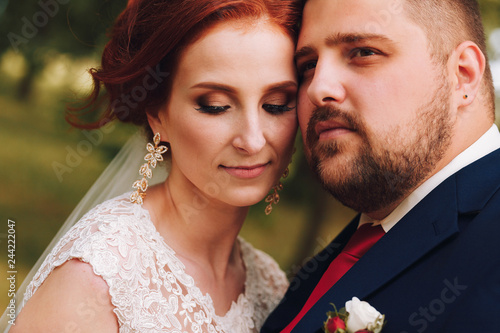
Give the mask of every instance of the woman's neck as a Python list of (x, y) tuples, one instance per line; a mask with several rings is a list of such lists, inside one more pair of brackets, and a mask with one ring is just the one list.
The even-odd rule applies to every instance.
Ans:
[(185, 260), (194, 262), (215, 274), (217, 279), (223, 279), (228, 271), (228, 266), (241, 260), (240, 253), (235, 243), (236, 238), (248, 212), (248, 207), (235, 207), (207, 197), (200, 190), (193, 186), (178, 186), (168, 178), (166, 182), (150, 188), (143, 206), (150, 212), (153, 223), (168, 245), (175, 250), (177, 255)]

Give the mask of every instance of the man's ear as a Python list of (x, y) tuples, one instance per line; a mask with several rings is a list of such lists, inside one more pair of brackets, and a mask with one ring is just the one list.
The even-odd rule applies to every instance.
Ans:
[(165, 125), (166, 125), (166, 120), (162, 113), (161, 109), (157, 116), (154, 116), (148, 113), (147, 116), (148, 122), (153, 132), (153, 134), (159, 133), (162, 142), (169, 142), (168, 132)]
[(478, 96), (481, 85), (486, 63), (485, 57), (483, 53), (477, 45), (471, 41), (467, 41), (460, 44), (451, 55), (451, 64), (454, 76), (453, 77), (455, 87), (453, 96), (457, 106), (462, 107), (470, 105), (475, 99)]

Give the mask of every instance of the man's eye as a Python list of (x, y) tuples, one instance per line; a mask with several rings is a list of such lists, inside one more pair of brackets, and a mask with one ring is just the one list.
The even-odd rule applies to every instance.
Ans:
[(292, 110), (295, 109), (295, 105), (294, 107), (290, 107), (287, 105), (281, 105), (269, 104), (265, 104), (262, 106), (265, 111), (271, 114), (278, 115), (278, 114), (282, 114), (284, 113)]
[(317, 64), (317, 61), (309, 61), (300, 65), (298, 69), (301, 75), (308, 71), (312, 69), (315, 69)]
[(367, 57), (379, 54), (374, 50), (367, 48), (359, 48), (357, 49), (353, 49), (355, 50), (351, 51), (351, 58), (362, 57)]
[(317, 62), (315, 61), (311, 61), (304, 64), (304, 70), (308, 70), (316, 68)]
[(204, 105), (199, 105), (199, 108), (196, 108), (196, 110), (202, 113), (212, 114), (215, 115), (220, 114), (224, 112), (230, 108), (230, 106), (222, 106)]

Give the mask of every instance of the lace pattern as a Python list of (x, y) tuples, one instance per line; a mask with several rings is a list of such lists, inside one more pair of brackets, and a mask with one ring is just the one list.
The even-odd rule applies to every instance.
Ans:
[(195, 280), (184, 271), (185, 267), (155, 228), (147, 211), (142, 206), (128, 202), (129, 193), (103, 203), (86, 214), (58, 243), (46, 259), (26, 290), (23, 305), (30, 298), (53, 270), (67, 261), (75, 258), (90, 264), (95, 274), (101, 276), (109, 286), (109, 292), (120, 327), (119, 333), (138, 332), (144, 333), (163, 332), (181, 333), (196, 332), (258, 332), (266, 318), (279, 302), (286, 290), (288, 283), (284, 274), (273, 259), (239, 238), (244, 263), (247, 269), (244, 295), (240, 294), (227, 313), (222, 317), (216, 315), (211, 297), (207, 294), (203, 295), (196, 285)]

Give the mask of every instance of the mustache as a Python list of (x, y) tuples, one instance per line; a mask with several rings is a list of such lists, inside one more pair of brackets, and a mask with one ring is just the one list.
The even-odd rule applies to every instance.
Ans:
[(344, 111), (339, 108), (332, 106), (322, 106), (314, 110), (312, 115), (308, 123), (307, 128), (306, 139), (307, 145), (311, 148), (318, 142), (319, 136), (316, 132), (316, 126), (318, 123), (334, 119), (341, 122), (345, 124), (350, 128), (355, 131), (364, 133), (364, 127), (360, 120), (359, 120), (351, 113)]

